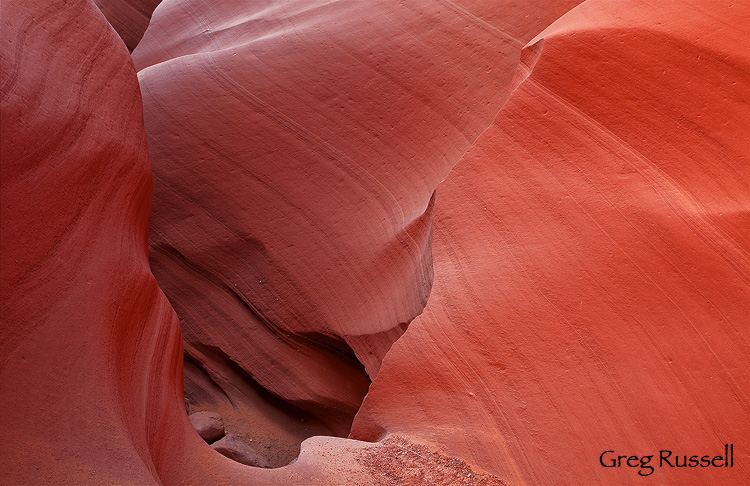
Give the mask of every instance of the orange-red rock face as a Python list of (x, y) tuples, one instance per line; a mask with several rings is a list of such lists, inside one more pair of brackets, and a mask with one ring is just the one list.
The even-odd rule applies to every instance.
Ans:
[(165, 441), (185, 424), (167, 412), (181, 405), (181, 345), (177, 319), (149, 271), (147, 257), (147, 227), (151, 196), (151, 178), (139, 89), (132, 61), (93, 3), (79, 2), (15, 2), (2, 8), (2, 139), (0, 156), (2, 160), (2, 264), (1, 269), (2, 335), (0, 359), (1, 470), (4, 484), (148, 484), (158, 476)]
[[(387, 356), (354, 425), (353, 438), (377, 439), (383, 430), (429, 438), (461, 457), (473, 457), (482, 467), (518, 484), (629, 484), (648, 480), (649, 484), (743, 484), (750, 474), (745, 446), (750, 441), (748, 383), (750, 200), (749, 140), (750, 56), (736, 47), (747, 37), (748, 9), (730, 8), (729, 3), (639, 2), (587, 2), (529, 42), (519, 76), (526, 77), (495, 120), (439, 188), (434, 237), (435, 284), (427, 308)], [(734, 468), (659, 468), (660, 449), (676, 455), (723, 456), (726, 443), (735, 443)], [(610, 449), (619, 455), (654, 455), (649, 468), (603, 467), (599, 456)], [(601, 459), (610, 466), (612, 453)]]
[[(304, 410), (297, 415), (264, 409), (266, 429), (298, 438), (308, 432), (345, 434), (371, 377), (375, 378), (348, 438), (308, 438), (296, 463), (281, 469), (252, 468), (221, 457), (192, 430), (182, 402), (182, 348), (176, 315), (156, 285), (146, 257), (151, 180), (136, 72), (121, 42), (91, 2), (17, 2), (2, 5), (2, 120), (0, 417), (0, 472), (8, 484), (421, 484), (501, 484), (500, 476), (513, 484), (743, 484), (748, 482), (749, 200), (750, 59), (745, 48), (750, 8), (728, 2), (587, 1), (531, 40), (575, 2), (230, 3), (166, 0), (136, 52), (156, 187), (150, 241), (153, 268), (182, 321), (188, 355), (186, 383), (199, 403), (246, 409), (269, 406), (259, 386)], [(641, 456), (669, 449), (676, 455), (722, 455), (724, 443), (734, 443), (734, 468), (660, 468), (642, 478), (637, 467), (604, 468), (598, 461), (602, 451)], [(292, 429), (292, 420), (304, 416), (319, 419), (307, 432)]]
[[(434, 189), (495, 114), (506, 97), (521, 45), (563, 11), (563, 7), (535, 7), (503, 17), (492, 10), (496, 3), (372, 2), (365, 7), (360, 2), (212, 3), (163, 1), (134, 56), (144, 97), (145, 115), (155, 177), (155, 201), (152, 217), (151, 247), (154, 272), (181, 318), (190, 364), (187, 395), (200, 405), (220, 402), (203, 372), (235, 403), (249, 400), (238, 393), (235, 366), (268, 391), (324, 422), (333, 434), (345, 435), (384, 354), (426, 303), (432, 280), (430, 237)], [(522, 14), (531, 12), (538, 18), (525, 21)]]

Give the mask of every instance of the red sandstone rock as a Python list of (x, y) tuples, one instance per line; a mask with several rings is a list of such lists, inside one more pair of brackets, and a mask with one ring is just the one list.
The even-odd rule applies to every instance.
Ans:
[(210, 443), (214, 442), (224, 436), (225, 432), (224, 423), (221, 416), (218, 413), (203, 411), (194, 413), (189, 416), (190, 421), (199, 436), (207, 442)]
[(84, 1), (2, 3), (0, 37), (4, 49), (0, 49), (0, 205), (0, 294), (2, 338), (0, 342), (0, 478), (7, 485), (66, 484), (116, 485), (179, 484), (331, 484), (330, 453), (336, 449), (340, 464), (350, 464), (351, 477), (371, 477), (353, 457), (364, 444), (324, 440), (311, 441), (294, 467), (261, 474), (217, 454), (194, 433), (184, 410), (181, 369), (182, 349), (177, 319), (148, 269), (146, 233), (150, 203), (151, 180), (137, 79), (127, 51), (93, 4)]
[[(334, 435), (345, 435), (384, 354), (427, 302), (432, 279), (430, 240), (434, 189), (490, 121), (507, 95), (521, 45), (563, 11), (563, 7), (537, 7), (500, 13), (495, 2), (323, 2), (293, 1), (281, 5), (167, 0), (161, 4), (134, 55), (144, 96), (146, 123), (156, 181), (150, 245), (153, 271), (178, 312), (191, 362), (238, 403), (236, 370), (276, 396), (325, 422)], [(189, 395), (214, 396), (215, 392), (194, 389), (192, 380), (187, 391)]]
[[(746, 48), (750, 9), (733, 2), (589, 2), (559, 20), (529, 43), (519, 75), (520, 85), (488, 130), (478, 140), (438, 190), (434, 239), (435, 283), (427, 308), (389, 352), (353, 426), (352, 437), (377, 441), (385, 431), (430, 439), (459, 457), (472, 457), (486, 470), (517, 484), (744, 484), (750, 476), (747, 448), (738, 459), (737, 444), (750, 444), (749, 386), (750, 277), (750, 144), (746, 133), (750, 122), (750, 57)], [(734, 468), (658, 468), (660, 450), (698, 456), (724, 454), (724, 443), (735, 443)], [(656, 470), (645, 479), (636, 467), (604, 468), (598, 458), (607, 449), (629, 456), (655, 454)]]
[(161, 0), (93, 0), (119, 35), (130, 51), (134, 49), (142, 37), (149, 24), (150, 17)]
[[(387, 355), (354, 426), (353, 437), (380, 440), (386, 432), (407, 436), (373, 443), (325, 437), (308, 438), (296, 463), (277, 470), (250, 468), (220, 456), (194, 434), (183, 410), (180, 341), (175, 315), (154, 282), (145, 256), (150, 184), (137, 84), (125, 49), (90, 2), (5, 2), (0, 16), (2, 121), (0, 128), (2, 339), (0, 343), (0, 474), (8, 484), (378, 484), (477, 477), (475, 484), (498, 484), (493, 474), (520, 484), (569, 483), (744, 484), (750, 476), (746, 448), (736, 447), (734, 469), (660, 469), (644, 479), (633, 468), (604, 469), (596, 463), (604, 448), (641, 455), (666, 447), (680, 453), (722, 453), (722, 443), (748, 444), (748, 234), (747, 141), (750, 60), (745, 49), (749, 11), (744, 4), (590, 0), (528, 45), (510, 102), (441, 186), (436, 211), (435, 248), (436, 280), (427, 308)], [(369, 329), (358, 338), (346, 327), (336, 329), (372, 371), (399, 329)], [(206, 371), (229, 384), (245, 383), (233, 356), (206, 342), (193, 353)], [(451, 136), (426, 123), (397, 146), (433, 150)], [(466, 8), (486, 8), (482, 21), (504, 19), (493, 3), (465, 3)], [(243, 204), (222, 202), (224, 217), (242, 219)], [(348, 20), (322, 16), (320, 26), (346, 30)], [(282, 45), (298, 28), (284, 23), (273, 36)], [(203, 53), (179, 61), (176, 71), (193, 69)], [(300, 33), (311, 35), (311, 18), (297, 16)], [(206, 144), (199, 131), (187, 138), (199, 152)], [(520, 26), (542, 21), (531, 14), (513, 19)], [(320, 86), (300, 83), (288, 90), (322, 90)], [(188, 318), (202, 313), (185, 297)], [(220, 307), (209, 291), (206, 314)], [(433, 143), (427, 148), (417, 143), (430, 130)], [(171, 99), (153, 84), (160, 101)], [(182, 48), (195, 42), (187, 31)], [(535, 30), (513, 34), (526, 40)], [(159, 136), (177, 136), (165, 127)], [(432, 190), (424, 182), (419, 197)]]
[(233, 434), (229, 434), (211, 445), (212, 448), (221, 454), (233, 460), (246, 465), (262, 468), (271, 468), (267, 459), (260, 455), (257, 451)]
[[(1, 441), (14, 447), (2, 447), (0, 465), (5, 482), (12, 484), (69, 483), (82, 484), (210, 484), (214, 483), (293, 484), (332, 484), (345, 477), (348, 483), (376, 484), (381, 473), (361, 457), (382, 454), (379, 464), (393, 464), (389, 471), (408, 467), (390, 456), (393, 446), (323, 438), (307, 440), (295, 465), (275, 471), (253, 470), (217, 455), (192, 432), (183, 410), (181, 383), (181, 348), (175, 316), (154, 283), (146, 262), (145, 239), (150, 184), (138, 93), (132, 67), (123, 46), (91, 3), (82, 2), (16, 2), (2, 6), (2, 65), (2, 361), (0, 365), (0, 411), (4, 417)], [(366, 347), (378, 351), (367, 366), (377, 365), (386, 347), (374, 346), (373, 341), (389, 344), (395, 337), (385, 333), (365, 337)], [(231, 368), (231, 359), (219, 364)]]
[(182, 410), (180, 333), (176, 316), (149, 271), (147, 257), (147, 228), (151, 195), (151, 179), (139, 90), (133, 64), (125, 48), (93, 4), (85, 1), (23, 1), (2, 3), (0, 42), (2, 121), (0, 125), (1, 227), (0, 301), (2, 309), (2, 338), (0, 342), (0, 474), (3, 484), (148, 484), (164, 470), (163, 454), (166, 442), (181, 441), (187, 421)]

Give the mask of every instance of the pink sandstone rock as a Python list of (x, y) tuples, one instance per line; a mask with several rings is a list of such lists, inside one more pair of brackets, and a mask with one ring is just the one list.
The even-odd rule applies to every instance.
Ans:
[[(148, 269), (146, 236), (150, 201), (151, 180), (137, 79), (127, 51), (93, 4), (83, 1), (2, 3), (0, 39), (6, 48), (0, 50), (0, 205), (0, 257), (0, 294), (2, 333), (0, 344), (0, 477), (9, 485), (56, 484), (124, 485), (171, 484), (331, 484), (331, 477), (345, 475), (365, 481), (373, 475), (355, 459), (368, 444), (324, 438), (308, 441), (294, 467), (260, 473), (216, 453), (195, 434), (184, 411), (182, 383), (182, 348), (177, 318)], [(336, 451), (338, 472), (331, 472), (332, 451)]]
[[(746, 48), (750, 8), (732, 2), (624, 1), (586, 2), (533, 39), (526, 48), (517, 88), (503, 109), (438, 190), (434, 239), (435, 282), (427, 308), (389, 352), (354, 424), (351, 437), (377, 441), (385, 432), (423, 437), (515, 484), (743, 484), (750, 476), (747, 445), (750, 441), (749, 386), (750, 292), (750, 143), (746, 133), (750, 122), (750, 57)], [(659, 468), (660, 449), (678, 455), (723, 456), (727, 443), (735, 443), (734, 468)], [(603, 468), (599, 459), (607, 450), (627, 456), (657, 455), (650, 463), (656, 470), (627, 467)]]
[(93, 0), (122, 39), (128, 49), (132, 51), (136, 46), (142, 37), (149, 24), (150, 18), (154, 10), (160, 2), (160, 0)]
[[(187, 357), (211, 388), (217, 386), (236, 403), (249, 400), (238, 393), (238, 375), (324, 423), (334, 435), (346, 436), (371, 379), (377, 375), (382, 357), (426, 303), (432, 282), (431, 225), (435, 188), (490, 121), (506, 98), (523, 42), (564, 12), (563, 6), (534, 6), (500, 15), (496, 4), (478, 2), (327, 2), (245, 3), (166, 0), (160, 5), (145, 36), (133, 54), (144, 96), (145, 118), (156, 181), (150, 243), (153, 271), (181, 318)], [(186, 393), (191, 397), (222, 395), (199, 387), (191, 375)]]
[(262, 468), (269, 468), (271, 467), (267, 459), (265, 458), (249, 445), (233, 434), (228, 434), (221, 439), (211, 445), (214, 450), (231, 459), (240, 463), (250, 466)]
[(190, 422), (200, 437), (208, 443), (211, 443), (216, 441), (223, 437), (225, 433), (224, 423), (221, 416), (218, 413), (205, 411), (201, 411), (189, 415)]
[[(265, 181), (292, 180), (280, 199), (259, 197), (249, 206), (244, 194), (268, 189), (244, 175), (228, 187), (167, 184), (186, 176), (175, 160), (157, 181), (158, 214), (182, 214), (151, 237), (154, 260), (184, 322), (218, 316), (245, 324), (265, 312), (310, 318), (265, 320), (254, 327), (223, 325), (215, 335), (186, 325), (190, 384), (200, 399), (250, 406), (266, 387), (340, 431), (347, 424), (326, 407), (357, 408), (357, 387), (375, 378), (348, 438), (313, 437), (303, 441), (297, 461), (280, 469), (251, 468), (221, 456), (196, 435), (184, 411), (181, 338), (176, 316), (150, 273), (146, 248), (151, 179), (136, 74), (123, 44), (90, 1), (5, 2), (0, 17), (0, 172), (0, 296), (2, 327), (0, 346), (0, 475), (7, 484), (444, 484), (744, 484), (748, 482), (748, 322), (750, 195), (748, 188), (750, 61), (746, 47), (750, 10), (743, 2), (589, 0), (531, 39), (565, 10), (540, 3), (452, 2), (371, 3), (371, 10), (343, 2), (308, 10), (271, 3), (239, 23), (240, 7), (191, 5), (218, 29), (203, 33), (167, 4), (153, 41), (172, 55), (158, 60), (157, 48), (142, 51), (152, 65), (139, 73), (147, 101), (147, 120), (157, 159), (176, 151), (200, 177), (221, 182), (230, 164), (202, 168), (199, 157), (257, 160)], [(603, 468), (597, 461), (605, 449), (624, 454), (719, 454), (729, 442), (736, 444), (734, 468), (661, 468), (643, 478), (631, 467)], [(428, 236), (432, 213), (435, 279), (423, 314), (403, 329), (427, 299), (427, 290), (397, 290), (420, 260), (429, 269), (428, 248), (397, 247), (414, 217)], [(336, 166), (327, 143), (391, 183), (353, 198), (352, 174), (338, 184), (303, 168)], [(329, 259), (315, 257), (316, 228), (288, 207), (309, 185), (324, 187), (295, 211), (323, 216), (321, 226), (351, 245), (322, 247)], [(472, 72), (507, 35), (522, 40), (489, 65), (503, 71), (462, 87), (451, 65)], [(253, 117), (247, 99), (226, 100), (241, 89), (225, 80), (239, 79), (267, 104)], [(354, 236), (364, 231), (365, 248), (383, 248), (368, 275)], [(363, 266), (351, 281), (339, 276), (342, 253)], [(244, 360), (248, 350), (272, 365), (270, 379)], [(273, 273), (280, 267), (306, 284), (294, 291)], [(307, 298), (277, 304), (271, 291), (302, 292)], [(349, 71), (333, 60), (342, 48), (356, 49)], [(379, 69), (371, 77), (346, 78), (366, 61)], [(260, 131), (244, 146), (235, 133), (256, 123)], [(403, 227), (387, 225), (396, 207), (406, 208)], [(428, 67), (447, 59), (451, 76), (436, 76)], [(519, 68), (505, 59), (529, 40)], [(278, 229), (258, 213), (297, 224)], [(261, 286), (249, 278), (245, 268), (264, 270)], [(357, 110), (336, 109), (350, 91)], [(339, 298), (374, 311), (336, 308)], [(237, 108), (226, 121), (211, 106)], [(357, 370), (348, 348), (365, 364), (368, 378)], [(296, 250), (284, 246), (285, 234), (298, 237)], [(505, 35), (476, 38), (478, 27)], [(319, 137), (300, 141), (299, 125)], [(242, 341), (265, 329), (253, 348)], [(295, 126), (275, 113), (295, 113)], [(327, 380), (346, 379), (343, 392)], [(175, 292), (182, 277), (193, 288)], [(435, 203), (431, 191), (446, 176)], [(265, 47), (246, 61), (253, 44)], [(395, 161), (387, 171), (373, 161)], [(319, 138), (325, 151), (309, 151)], [(511, 87), (516, 90), (495, 118)]]

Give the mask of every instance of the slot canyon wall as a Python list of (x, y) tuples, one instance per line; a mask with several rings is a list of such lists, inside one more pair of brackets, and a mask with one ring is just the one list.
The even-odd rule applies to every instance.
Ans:
[[(144, 99), (145, 118), (155, 182), (150, 238), (152, 270), (180, 316), (186, 349), (186, 393), (194, 408), (210, 408), (241, 423), (253, 422), (255, 430), (269, 428), (268, 437), (311, 435), (316, 430), (345, 437), (385, 353), (426, 304), (432, 281), (431, 237), (435, 188), (496, 114), (507, 95), (523, 42), (562, 12), (561, 7), (538, 9), (536, 20), (528, 21), (525, 10), (502, 16), (487, 2), (476, 14), (454, 4), (419, 2), (370, 2), (365, 10), (360, 2), (240, 2), (217, 5), (200, 2), (165, 2), (160, 5), (146, 34), (133, 54)], [(282, 417), (259, 414), (261, 402), (249, 381), (295, 408), (281, 428)], [(295, 418), (305, 417), (303, 431)]]
[[(20, 1), (0, 6), (2, 120), (0, 125), (1, 203), (0, 473), (7, 484), (744, 484), (750, 481), (750, 234), (750, 3), (725, 1), (555, 0), (261, 1)], [(230, 429), (268, 458), (273, 469), (246, 466), (215, 452), (193, 429), (185, 408), (220, 412)], [(722, 455), (726, 444), (734, 444), (733, 467), (655, 468), (652, 472), (638, 467), (602, 467), (602, 452), (641, 456), (667, 449), (679, 455)]]

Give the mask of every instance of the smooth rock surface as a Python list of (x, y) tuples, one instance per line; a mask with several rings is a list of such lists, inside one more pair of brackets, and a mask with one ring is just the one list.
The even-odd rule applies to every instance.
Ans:
[[(430, 439), (459, 457), (472, 457), (480, 466), (514, 484), (744, 484), (750, 476), (750, 401), (750, 319), (750, 137), (750, 58), (747, 45), (750, 6), (733, 2), (621, 1), (585, 2), (531, 41), (525, 50), (515, 93), (439, 189), (433, 242), (436, 278), (427, 308), (389, 352), (353, 426), (352, 437), (377, 441), (384, 431)], [(660, 450), (671, 450), (673, 455), (723, 456), (727, 443), (735, 443), (734, 468), (659, 467)], [(609, 450), (621, 455), (654, 455), (651, 475), (639, 476), (640, 467), (604, 468), (599, 456)]]
[(225, 428), (223, 419), (218, 413), (203, 411), (194, 413), (189, 416), (190, 421), (199, 436), (209, 444), (218, 440), (225, 435)]
[(0, 283), (1, 326), (0, 353), (0, 476), (5, 485), (68, 484), (80, 485), (217, 484), (296, 484), (331, 485), (342, 477), (375, 485), (375, 474), (356, 460), (371, 444), (341, 439), (319, 438), (305, 442), (296, 465), (278, 470), (252, 469), (220, 455), (195, 434), (184, 410), (181, 341), (177, 317), (148, 270), (147, 235), (151, 179), (136, 73), (124, 45), (91, 1), (4, 1), (0, 7), (0, 66)]
[[(508, 94), (521, 46), (576, 2), (535, 2), (520, 10), (513, 2), (378, 1), (374, 2), (207, 2), (199, 0), (167, 0), (161, 3), (145, 36), (133, 54), (144, 96), (145, 116), (155, 180), (150, 242), (153, 271), (181, 318), (187, 358), (218, 392), (199, 388), (198, 379), (189, 379), (186, 392), (192, 398), (228, 395), (234, 404), (250, 400), (238, 393), (238, 380), (252, 383), (326, 424), (332, 434), (345, 436), (384, 354), (426, 304), (432, 281), (431, 231), (435, 189), (474, 140), (489, 124)], [(500, 16), (499, 5), (509, 6)]]
[(183, 410), (181, 375), (182, 349), (177, 318), (148, 268), (147, 231), (152, 185), (140, 95), (134, 67), (125, 47), (94, 5), (86, 1), (3, 1), (0, 17), (1, 114), (0, 131), (0, 227), (0, 295), (2, 338), (0, 342), (0, 476), (3, 484), (151, 484), (165, 469), (166, 443), (181, 442), (189, 424)]
[(148, 26), (150, 18), (154, 10), (160, 2), (160, 0), (93, 0), (112, 26), (122, 39), (129, 51), (131, 51), (135, 48), (142, 37)]
[[(83, 1), (57, 2), (22, 1), (2, 4), (2, 42), (8, 47), (0, 52), (2, 75), (2, 192), (2, 266), (2, 360), (0, 364), (0, 411), (4, 418), (0, 439), (16, 446), (0, 448), (0, 472), (8, 484), (299, 484), (328, 485), (345, 480), (353, 484), (385, 484), (384, 468), (398, 478), (430, 462), (404, 461), (393, 455), (393, 445), (321, 437), (305, 440), (295, 464), (278, 470), (252, 469), (218, 455), (195, 434), (184, 410), (182, 383), (182, 347), (175, 314), (153, 280), (146, 258), (146, 234), (151, 185), (137, 84), (125, 47), (92, 3)], [(432, 446), (424, 446), (441, 461), (463, 473), (467, 466), (440, 455)], [(229, 360), (219, 361), (224, 368), (237, 372)], [(389, 344), (395, 337), (386, 335), (378, 340)]]
[(269, 468), (271, 467), (267, 459), (262, 456), (253, 448), (238, 437), (232, 434), (228, 434), (221, 439), (211, 445), (214, 450), (231, 459), (240, 463), (250, 466), (262, 468)]
[[(293, 464), (277, 469), (252, 468), (215, 453), (191, 428), (183, 402), (183, 353), (177, 316), (153, 279), (147, 257), (151, 180), (136, 72), (120, 39), (90, 1), (20, 1), (0, 4), (0, 227), (0, 417), (0, 476), (6, 484), (291, 484), (522, 484), (746, 484), (750, 481), (749, 330), (750, 191), (748, 187), (750, 66), (747, 44), (750, 8), (746, 2), (588, 0), (531, 40), (572, 2), (462, 2), (318, 3), (184, 3), (201, 19), (189, 22), (172, 1), (141, 60), (149, 127), (162, 168), (157, 215), (181, 215), (152, 233), (152, 254), (185, 322), (221, 316), (215, 335), (186, 325), (188, 374), (194, 397), (241, 409), (265, 402), (267, 432), (315, 415), (339, 432), (345, 429), (371, 376), (374, 381), (352, 427), (352, 438), (310, 437)], [(633, 468), (603, 468), (597, 461), (605, 449), (624, 454), (722, 454), (725, 442), (735, 444), (734, 468), (659, 468), (644, 478)], [(234, 165), (247, 156), (262, 181), (282, 183), (281, 196)], [(369, 191), (356, 184), (355, 160), (383, 185)], [(403, 329), (427, 299), (430, 237), (436, 276), (423, 314)], [(246, 363), (260, 360), (281, 367), (269, 378)], [(272, 391), (300, 407), (282, 410), (266, 392)], [(348, 278), (337, 255), (349, 256), (355, 269)], [(336, 179), (320, 168), (355, 169)], [(509, 60), (529, 40), (519, 68)], [(424, 246), (399, 243), (416, 233)], [(344, 403), (344, 421), (328, 408)], [(351, 360), (351, 352), (364, 363), (366, 375)], [(249, 97), (230, 80), (252, 87)], [(521, 41), (496, 52), (510, 37)], [(175, 291), (181, 278), (192, 288)], [(215, 163), (201, 169), (200, 156)]]

